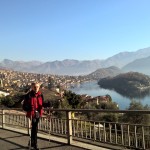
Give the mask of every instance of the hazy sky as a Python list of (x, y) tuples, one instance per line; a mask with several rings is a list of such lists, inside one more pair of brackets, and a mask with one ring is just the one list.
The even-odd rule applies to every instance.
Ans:
[(114, 55), (120, 52), (129, 51), (129, 52), (138, 50), (143, 48), (150, 47), (150, 0), (0, 0), (0, 61), (4, 59), (21, 60), (27, 61), (34, 60), (39, 60), (44, 62), (49, 61), (69, 59), (86, 60), (101, 59), (105, 59)]

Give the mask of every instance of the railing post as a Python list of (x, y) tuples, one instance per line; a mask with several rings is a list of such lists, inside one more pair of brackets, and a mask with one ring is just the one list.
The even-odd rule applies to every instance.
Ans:
[(94, 126), (93, 130), (94, 134), (94, 141), (96, 141), (96, 128), (95, 123), (94, 121)]
[(32, 133), (30, 133), (31, 126), (31, 122), (30, 118), (27, 118), (27, 133), (28, 135)]
[(142, 125), (142, 137), (143, 145), (143, 149), (145, 149), (145, 138), (144, 127)]
[(138, 147), (137, 134), (137, 126), (135, 125), (134, 133), (135, 131), (134, 135), (135, 133), (135, 147), (137, 148)]
[(131, 142), (130, 137), (130, 127), (128, 123), (127, 127), (128, 133), (128, 146), (130, 147)]
[(2, 128), (5, 128), (5, 111), (6, 110), (2, 109)]
[(68, 111), (66, 112), (67, 124), (67, 132), (68, 144), (70, 145), (72, 142), (72, 126), (71, 113), (72, 112)]
[(124, 145), (124, 134), (123, 129), (123, 125), (121, 123), (121, 135), (122, 145)]

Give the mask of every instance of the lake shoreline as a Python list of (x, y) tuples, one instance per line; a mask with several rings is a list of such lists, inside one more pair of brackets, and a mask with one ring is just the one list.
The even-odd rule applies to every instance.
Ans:
[(122, 110), (124, 110), (128, 108), (131, 102), (131, 101), (136, 100), (134, 101), (140, 102), (144, 105), (148, 104), (149, 106), (150, 104), (150, 95), (146, 95), (143, 99), (142, 97), (137, 98), (133, 98), (131, 99), (125, 96), (123, 96), (115, 91), (113, 90), (104, 89), (99, 86), (97, 81), (91, 81), (87, 82), (84, 82), (80, 84), (74, 84), (74, 85), (71, 89), (71, 87), (66, 90), (71, 90), (71, 91), (81, 95), (82, 94), (87, 94), (87, 95), (95, 97), (96, 96), (103, 96), (108, 94), (109, 95), (112, 97), (112, 101), (117, 103), (119, 105), (119, 109)]

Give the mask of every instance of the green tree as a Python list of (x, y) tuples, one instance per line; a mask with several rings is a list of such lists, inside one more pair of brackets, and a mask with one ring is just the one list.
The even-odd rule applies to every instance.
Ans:
[(49, 77), (48, 80), (48, 89), (52, 89), (54, 86), (54, 82), (55, 82), (53, 78), (51, 77)]
[[(148, 114), (134, 113), (126, 113), (128, 114), (124, 114), (123, 117), (123, 121), (126, 122), (133, 124), (147, 124), (148, 126), (150, 119), (150, 115)], [(126, 110), (150, 110), (150, 107), (147, 105), (143, 106), (140, 102), (132, 101), (130, 104), (129, 108)]]
[(72, 108), (74, 109), (78, 107), (78, 106), (81, 101), (81, 96), (76, 94), (73, 92), (69, 91), (65, 91), (64, 94), (64, 99), (68, 101), (68, 103), (71, 107)]
[(108, 94), (105, 96), (109, 98), (109, 101), (112, 101), (112, 99), (110, 95)]
[(13, 96), (9, 95), (5, 96), (7, 97), (3, 97), (1, 101), (2, 105), (9, 107), (13, 107), (15, 103), (13, 99)]

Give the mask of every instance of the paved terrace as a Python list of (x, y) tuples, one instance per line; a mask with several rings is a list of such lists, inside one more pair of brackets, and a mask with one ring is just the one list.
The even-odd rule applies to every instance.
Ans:
[[(23, 133), (18, 133), (20, 132), (13, 131), (6, 129), (0, 129), (0, 150), (24, 150), (28, 149), (27, 145), (29, 140), (29, 136)], [(60, 139), (60, 142), (58, 142), (50, 140), (50, 141), (41, 137), (39, 137), (38, 140), (38, 145), (41, 150), (74, 150), (86, 150), (90, 149), (95, 150), (109, 150), (101, 147), (98, 147), (91, 145), (78, 142), (74, 143), (74, 145), (67, 145), (66, 143), (62, 143), (65, 142)], [(86, 147), (88, 148), (82, 148), (82, 146)]]
[[(38, 140), (38, 144), (41, 149), (53, 149), (60, 150), (58, 149), (71, 150), (85, 150), (83, 149), (92, 150), (120, 150), (127, 149), (127, 146), (130, 150), (133, 149), (142, 149), (149, 150), (150, 146), (149, 139), (149, 126), (139, 125), (131, 125), (135, 129), (133, 131), (129, 132), (130, 125), (127, 126), (129, 128), (122, 128), (127, 124), (115, 123), (108, 123), (111, 124), (107, 127), (104, 122), (98, 122), (105, 126), (97, 132), (96, 128), (94, 126), (97, 122), (93, 121), (93, 127), (90, 123), (89, 134), (81, 134), (86, 131), (83, 127), (87, 127), (88, 121), (84, 121), (80, 120), (75, 120), (71, 119), (71, 111), (78, 111), (76, 110), (66, 110), (66, 122), (63, 122), (57, 118), (52, 117), (50, 122), (42, 118), (39, 126)], [(27, 144), (28, 144), (29, 136), (28, 137), (30, 123), (26, 119), (24, 114), (13, 113), (12, 109), (11, 112), (4, 110), (3, 109), (0, 115), (0, 150), (11, 150), (28, 149)], [(121, 110), (123, 111), (113, 111), (113, 113), (129, 113), (129, 111)], [(150, 111), (141, 111), (137, 113), (146, 114), (150, 114)], [(111, 128), (112, 125), (117, 126), (118, 124), (121, 128), (120, 130), (116, 128)], [(99, 112), (103, 110), (89, 110), (92, 112)], [(88, 110), (79, 110), (79, 112), (83, 112)], [(130, 111), (130, 113), (135, 113), (136, 111)], [(59, 111), (65, 111), (63, 110), (56, 110)], [(81, 121), (84, 122), (80, 125)], [(90, 140), (86, 137), (89, 136)], [(72, 126), (73, 124), (78, 126)], [(49, 130), (51, 134), (49, 136)], [(100, 138), (104, 136), (104, 139)], [(137, 130), (137, 128), (140, 129), (141, 130)], [(106, 111), (108, 112), (113, 110)], [(113, 134), (114, 132), (115, 130), (115, 134)], [(128, 131), (125, 130), (128, 129)], [(50, 138), (50, 143), (49, 141)]]

